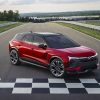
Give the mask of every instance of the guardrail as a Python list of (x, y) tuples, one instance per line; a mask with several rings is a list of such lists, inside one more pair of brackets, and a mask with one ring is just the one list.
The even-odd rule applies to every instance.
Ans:
[(83, 23), (72, 21), (55, 21), (58, 22), (62, 22), (72, 24), (82, 26), (84, 27), (93, 29), (98, 30), (100, 31), (100, 26), (92, 25)]

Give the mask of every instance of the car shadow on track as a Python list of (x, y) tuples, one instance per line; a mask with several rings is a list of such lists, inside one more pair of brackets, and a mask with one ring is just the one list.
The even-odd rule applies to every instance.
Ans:
[[(41, 67), (34, 66), (29, 64), (25, 64), (25, 63), (23, 63), (21, 64), (21, 67), (32, 68), (32, 70), (35, 70), (41, 73), (44, 73), (44, 75), (46, 75), (47, 78), (56, 78), (50, 73), (49, 69), (41, 68)], [(88, 73), (83, 73), (83, 74), (66, 74), (63, 78), (67, 79), (68, 78), (70, 79), (70, 78), (75, 78), (76, 79), (76, 78), (95, 78), (96, 77), (95, 72), (88, 72)], [(45, 76), (44, 76), (45, 79)], [(39, 75), (39, 74), (38, 74)], [(39, 77), (39, 76), (38, 77)], [(43, 77), (43, 76), (42, 76)]]
[(36, 75), (35, 76), (32, 77), (34, 78), (36, 76), (37, 79), (38, 78), (54, 78), (51, 74), (49, 70), (45, 68), (42, 68), (37, 66), (24, 63), (23, 64), (22, 62), (20, 67), (24, 67), (23, 68), (31, 70), (30, 72), (33, 72), (33, 75)]

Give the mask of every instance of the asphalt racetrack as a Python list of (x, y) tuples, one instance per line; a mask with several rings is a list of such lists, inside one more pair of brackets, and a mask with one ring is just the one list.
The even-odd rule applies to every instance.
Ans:
[[(99, 60), (99, 64), (100, 62), (100, 40), (98, 40), (89, 36), (72, 29), (59, 25), (55, 23), (27, 23), (2, 33), (0, 33), (0, 97), (1, 99), (0, 100), (4, 100), (2, 99), (5, 98), (8, 100), (19, 100), (21, 96), (24, 100), (31, 99), (39, 99), (43, 98), (45, 100), (57, 99), (64, 100), (66, 99), (71, 100), (71, 99), (78, 100), (84, 100), (88, 99), (95, 100), (93, 99), (100, 100), (100, 87), (95, 84), (100, 85), (100, 69), (97, 70), (92, 73), (77, 75), (66, 75), (64, 79), (58, 79), (58, 83), (58, 84), (55, 84), (56, 83), (57, 83), (57, 80), (52, 76), (48, 70), (44, 69), (34, 66), (28, 64), (24, 64), (24, 63), (19, 66), (12, 65), (10, 62), (9, 56), (8, 45), (9, 41), (12, 39), (15, 34), (23, 32), (27, 32), (31, 31), (36, 32), (50, 32), (61, 33), (67, 36), (72, 39), (78, 43), (79, 43), (82, 45), (87, 46), (97, 51)], [(78, 87), (78, 89), (74, 90), (73, 89), (69, 89), (69, 91), (65, 89), (64, 84), (67, 84), (70, 88), (70, 82), (68, 85), (65, 81), (71, 79), (75, 79), (74, 81), (74, 83), (78, 83), (78, 81), (75, 81), (76, 80), (78, 79), (81, 83), (80, 87)], [(35, 82), (40, 82), (41, 84), (41, 81), (45, 83), (45, 84), (40, 85), (40, 88), (35, 91), (35, 89), (29, 89), (31, 88), (23, 89), (19, 89), (18, 91), (18, 87), (22, 87), (20, 86), (23, 85), (18, 83), (22, 83), (26, 86), (25, 87), (31, 86), (29, 85), (31, 82), (32, 86), (33, 87), (37, 85), (33, 83), (35, 79)], [(26, 82), (27, 78), (29, 82), (29, 84), (25, 85), (24, 82)], [(25, 95), (12, 95), (15, 94), (20, 94), (22, 93)], [(86, 89), (82, 89), (83, 84), (86, 87), (83, 87)], [(95, 91), (92, 93), (96, 95), (94, 95), (93, 96), (91, 91)], [(56, 89), (55, 89), (51, 87), (56, 87)], [(53, 85), (52, 81), (53, 82), (55, 81), (55, 82)], [(47, 88), (43, 90), (43, 87), (45, 88)], [(81, 79), (84, 79), (83, 82)], [(41, 89), (40, 89), (42, 86), (42, 92)], [(48, 91), (47, 87), (48, 88), (50, 89)], [(32, 95), (27, 95), (27, 94), (31, 94)], [(89, 83), (93, 83), (92, 85)], [(59, 93), (59, 89), (60, 87), (60, 91)], [(88, 84), (88, 85), (86, 84), (87, 82)], [(14, 86), (14, 84), (15, 85), (15, 89)], [(73, 84), (73, 81), (71, 81), (72, 82)], [(50, 82), (51, 82), (51, 83), (47, 83)], [(19, 84), (15, 84), (16, 83), (17, 83)], [(80, 88), (81, 86), (81, 89), (79, 89)], [(5, 89), (6, 87), (6, 91)]]

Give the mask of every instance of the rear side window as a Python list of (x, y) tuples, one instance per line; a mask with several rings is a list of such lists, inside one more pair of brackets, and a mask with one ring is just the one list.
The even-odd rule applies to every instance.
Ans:
[(33, 36), (31, 35), (25, 35), (23, 39), (23, 41), (30, 43), (33, 43)]
[(23, 36), (24, 35), (18, 34), (16, 35), (15, 36), (13, 39), (20, 40), (22, 40)]

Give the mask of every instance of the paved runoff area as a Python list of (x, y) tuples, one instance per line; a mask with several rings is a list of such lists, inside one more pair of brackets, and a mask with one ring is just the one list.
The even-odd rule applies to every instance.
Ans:
[(72, 79), (60, 79), (52, 78), (44, 79), (22, 78), (18, 78), (9, 82), (2, 82), (1, 80), (0, 85), (0, 93), (4, 93), (2, 92), (9, 94), (78, 94), (76, 93), (81, 94), (100, 94), (100, 79), (88, 78), (90, 79), (85, 78), (75, 79), (76, 78)]

